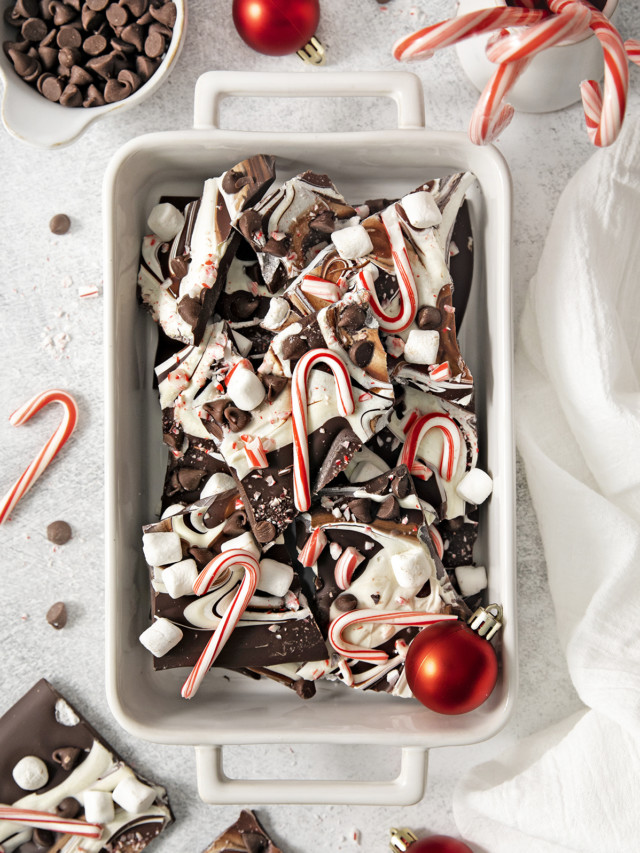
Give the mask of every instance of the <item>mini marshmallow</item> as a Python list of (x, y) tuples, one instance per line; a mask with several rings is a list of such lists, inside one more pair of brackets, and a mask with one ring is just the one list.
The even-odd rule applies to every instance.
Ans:
[(182, 556), (181, 540), (177, 533), (170, 532), (143, 533), (143, 549), (145, 558), (148, 564), (152, 566), (163, 566), (177, 562), (181, 560)]
[(168, 619), (161, 617), (152, 623), (139, 637), (141, 644), (156, 657), (162, 657), (171, 649), (179, 643), (183, 636), (182, 630)]
[(90, 823), (107, 824), (114, 820), (115, 814), (114, 804), (111, 793), (104, 791), (91, 790), (85, 792), (83, 799), (84, 801), (85, 820)]
[(165, 570), (158, 567), (153, 567), (153, 576), (151, 582), (153, 589), (158, 593), (166, 593), (167, 592), (163, 582), (163, 575)]
[(458, 484), (456, 490), (459, 497), (468, 502), (477, 505), (481, 504), (488, 498), (492, 491), (493, 487), (493, 483), (491, 477), (485, 472), (478, 468), (474, 468), (467, 472)]
[(391, 564), (394, 575), (400, 587), (404, 589), (413, 589), (417, 591), (429, 580), (431, 573), (429, 565), (425, 554), (416, 550), (401, 552), (403, 553), (391, 555)]
[(230, 380), (227, 385), (227, 393), (235, 406), (244, 411), (251, 411), (260, 405), (263, 401), (266, 395), (266, 390), (259, 378), (253, 371), (245, 367), (239, 366), (233, 372)]
[(147, 222), (150, 230), (164, 242), (172, 240), (184, 226), (185, 220), (183, 214), (173, 205), (169, 203), (163, 203), (155, 206), (150, 213)]
[(196, 562), (192, 559), (187, 559), (179, 562), (175, 563), (164, 570), (162, 574), (162, 582), (166, 588), (168, 594), (174, 599), (187, 595), (193, 595), (193, 585), (198, 576), (198, 571)]
[(262, 327), (271, 331), (275, 331), (281, 327), (289, 316), (290, 310), (289, 304), (284, 298), (278, 297), (272, 297), (270, 301), (269, 308), (267, 313), (260, 323)]
[(252, 347), (252, 342), (245, 336), (235, 330), (230, 330), (235, 344), (238, 351), (243, 357), (248, 355)]
[(56, 721), (60, 724), (65, 726), (72, 727), (76, 725), (80, 722), (80, 718), (71, 707), (64, 699), (60, 698), (56, 702), (54, 712)]
[(257, 586), (261, 590), (275, 596), (284, 597), (290, 588), (294, 575), (294, 571), (292, 567), (288, 565), (272, 559), (265, 559), (260, 561), (260, 573)]
[(434, 330), (421, 330), (415, 329), (410, 331), (406, 341), (403, 355), (406, 361), (411, 363), (428, 365), (433, 364), (437, 361), (440, 339), (438, 331)]
[(248, 531), (223, 543), (220, 546), (222, 552), (229, 550), (236, 549), (247, 551), (253, 555), (258, 559), (260, 558), (261, 552), (252, 533)]
[(417, 228), (426, 228), (435, 226), (440, 224), (442, 220), (442, 215), (432, 194), (426, 191), (418, 191), (402, 197), (401, 204), (411, 225)]
[(156, 791), (151, 787), (144, 784), (132, 776), (128, 776), (121, 780), (114, 789), (111, 796), (118, 805), (127, 812), (134, 814), (138, 814), (147, 810), (156, 799)]
[(470, 566), (459, 566), (455, 568), (455, 574), (462, 596), (470, 596), (476, 594), (487, 587), (487, 575), (485, 567), (469, 565)]
[(352, 226), (332, 232), (331, 238), (340, 256), (346, 260), (353, 260), (361, 258), (369, 254), (373, 251), (373, 245), (369, 236), (365, 228), (360, 224)]
[(236, 488), (236, 484), (231, 476), (223, 473), (214, 473), (207, 481), (201, 491), (200, 499), (208, 498)]
[(49, 776), (46, 764), (39, 758), (32, 755), (28, 755), (19, 760), (14, 767), (12, 773), (15, 783), (24, 790), (31, 791), (37, 790), (45, 785), (48, 781)]

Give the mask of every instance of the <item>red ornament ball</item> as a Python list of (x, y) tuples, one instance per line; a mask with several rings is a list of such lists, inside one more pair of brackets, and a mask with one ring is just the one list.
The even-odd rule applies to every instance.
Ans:
[[(409, 645), (405, 667), (408, 684), (414, 695), (427, 708), (443, 714), (454, 715), (468, 712), (478, 707), (488, 698), (496, 683), (498, 667), (496, 654), (491, 644), (476, 633), (462, 621), (443, 621), (434, 623), (422, 629)], [(419, 852), (412, 845), (413, 853)]]
[(234, 0), (232, 11), (234, 23), (239, 34), (249, 47), (263, 54), (276, 56), (294, 53), (305, 45), (316, 32), (320, 16), (319, 0)]
[(449, 836), (439, 835), (434, 835), (420, 840), (411, 844), (409, 850), (413, 853), (473, 853), (470, 847), (464, 843)]

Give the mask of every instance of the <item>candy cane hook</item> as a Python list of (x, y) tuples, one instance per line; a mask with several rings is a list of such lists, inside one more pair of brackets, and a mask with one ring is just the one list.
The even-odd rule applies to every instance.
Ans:
[(196, 694), (206, 674), (226, 644), (255, 592), (260, 574), (259, 562), (252, 553), (237, 548), (222, 552), (207, 564), (194, 583), (193, 590), (196, 595), (204, 595), (221, 575), (225, 575), (235, 565), (241, 566), (245, 571), (240, 585), (234, 596), (232, 601), (212, 635), (183, 686), (181, 691), (183, 698), (190, 699)]
[(443, 434), (443, 449), (440, 462), (440, 473), (445, 480), (450, 481), (457, 467), (460, 454), (461, 444), (460, 433), (454, 420), (445, 414), (431, 413), (415, 419), (408, 430), (398, 464), (405, 465), (413, 474), (417, 454), (420, 443), (428, 431), (435, 428), (440, 429)]
[(563, 11), (525, 29), (493, 40), (487, 44), (486, 53), (488, 60), (497, 63), (513, 62), (526, 57), (532, 57), (541, 51), (566, 39), (574, 38), (588, 31), (591, 20), (591, 11), (585, 6), (575, 3), (564, 7)]
[(43, 829), (67, 834), (96, 839), (101, 837), (103, 829), (102, 825), (79, 820), (61, 818), (58, 814), (43, 811), (33, 810), (10, 806), (0, 806), (0, 821), (15, 822), (33, 828)]
[(74, 431), (77, 422), (78, 412), (77, 404), (71, 395), (61, 390), (53, 389), (37, 395), (13, 413), (9, 419), (12, 426), (21, 426), (44, 407), (51, 403), (59, 403), (63, 409), (63, 417), (58, 427), (31, 463), (0, 501), (0, 525), (5, 521), (20, 500), (35, 483)]
[(321, 348), (310, 351), (301, 357), (294, 368), (292, 379), (293, 470), (294, 480), (294, 502), (298, 510), (302, 512), (308, 510), (311, 502), (307, 422), (307, 386), (310, 371), (315, 364), (322, 363), (330, 368), (334, 376), (338, 399), (338, 411), (345, 417), (356, 411), (349, 373), (343, 361), (329, 349)]

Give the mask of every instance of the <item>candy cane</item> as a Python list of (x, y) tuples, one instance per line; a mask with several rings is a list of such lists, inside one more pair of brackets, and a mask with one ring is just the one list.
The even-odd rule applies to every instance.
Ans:
[(327, 538), (322, 528), (315, 528), (306, 541), (299, 554), (298, 559), (302, 566), (309, 568), (315, 564), (327, 543)]
[(22, 497), (28, 492), (54, 458), (71, 435), (76, 426), (78, 414), (77, 404), (71, 395), (61, 390), (53, 389), (38, 394), (11, 415), (9, 421), (14, 426), (21, 426), (44, 407), (51, 403), (59, 403), (63, 409), (63, 417), (58, 427), (32, 462), (0, 501), (0, 525), (4, 522)]
[(267, 455), (262, 442), (259, 436), (247, 436), (242, 437), (245, 445), (244, 448), (246, 457), (250, 469), (263, 469), (268, 467), (268, 462)]
[(629, 59), (637, 65), (640, 65), (640, 41), (632, 38), (629, 38), (624, 43), (624, 47), (626, 52)]
[[(600, 88), (596, 81), (586, 81), (586, 93), (584, 82), (581, 87), (589, 138), (593, 144), (599, 147), (606, 147), (614, 142), (620, 131), (625, 112), (629, 78), (628, 62), (623, 41), (617, 30), (601, 12), (592, 8), (590, 27), (602, 45), (605, 65), (604, 88), (601, 95), (602, 105), (598, 122), (595, 128), (591, 127), (590, 116), (593, 105), (593, 91), (600, 93)], [(549, 7), (555, 14), (576, 6), (579, 0), (549, 0)]]
[(44, 811), (31, 810), (10, 806), (0, 806), (0, 821), (15, 822), (29, 827), (96, 839), (101, 837), (103, 830), (102, 825), (81, 820), (63, 819), (57, 814)]
[(408, 430), (398, 464), (407, 466), (411, 472), (416, 461), (416, 457), (419, 445), (428, 431), (435, 428), (440, 429), (443, 434), (443, 449), (439, 467), (441, 475), (445, 480), (450, 481), (456, 469), (460, 454), (461, 442), (459, 430), (454, 420), (445, 414), (430, 413), (417, 418)]
[(469, 37), (504, 27), (521, 26), (536, 23), (548, 16), (548, 11), (542, 10), (507, 8), (500, 8), (475, 11), (429, 26), (401, 39), (394, 45), (393, 54), (395, 59), (403, 61), (420, 58), (429, 58), (437, 50), (457, 43)]
[(294, 500), (296, 508), (302, 512), (308, 510), (311, 502), (308, 446), (307, 433), (307, 388), (309, 373), (314, 364), (323, 363), (330, 368), (334, 376), (338, 399), (338, 411), (345, 417), (356, 411), (349, 373), (343, 361), (329, 349), (319, 348), (304, 354), (297, 363), (294, 369), (292, 379), (292, 401)]
[(473, 111), (468, 130), (470, 139), (474, 144), (481, 145), (491, 142), (496, 139), (499, 135), (510, 122), (513, 115), (513, 108), (509, 105), (503, 103), (505, 97), (511, 89), (521, 74), (531, 61), (531, 56), (523, 59), (499, 65), (496, 71), (486, 85)]
[(602, 110), (602, 95), (599, 84), (593, 80), (582, 82), (580, 87), (587, 131), (589, 138), (593, 139), (598, 127)]
[(430, 526), (428, 529), (432, 541), (436, 550), (436, 552), (439, 558), (442, 559), (444, 552), (444, 543), (441, 535), (439, 531), (434, 526)]
[(562, 12), (518, 32), (493, 40), (487, 45), (486, 54), (489, 60), (496, 63), (504, 63), (518, 60), (529, 56), (533, 56), (543, 50), (554, 45), (563, 40), (576, 37), (586, 32), (589, 28), (591, 17), (591, 12), (587, 7), (580, 4), (574, 3), (566, 7)]
[(328, 637), (331, 646), (340, 654), (349, 659), (374, 663), (382, 663), (388, 660), (389, 655), (380, 649), (367, 649), (343, 640), (343, 633), (350, 627), (355, 624), (380, 623), (407, 627), (411, 626), (419, 627), (441, 620), (456, 620), (457, 616), (417, 611), (401, 611), (387, 612), (371, 609), (361, 609), (342, 614), (332, 621), (329, 626)]
[(336, 302), (340, 299), (342, 294), (340, 289), (337, 284), (320, 277), (311, 275), (305, 275), (299, 288), (306, 294), (318, 298), (331, 303)]
[(260, 572), (259, 563), (255, 556), (246, 550), (231, 549), (216, 556), (202, 571), (194, 583), (193, 590), (196, 595), (204, 595), (220, 576), (225, 574), (235, 565), (241, 566), (245, 571), (242, 581), (232, 600), (231, 604), (224, 614), (183, 686), (181, 691), (183, 698), (190, 699), (195, 695), (208, 671), (226, 644), (246, 608), (256, 589)]
[(348, 546), (341, 554), (334, 566), (334, 575), (337, 586), (342, 590), (346, 590), (349, 586), (354, 572), (358, 565), (365, 559), (363, 555), (358, 552), (356, 548), (352, 546)]
[(446, 381), (451, 378), (450, 364), (447, 362), (429, 366), (429, 375), (432, 380), (436, 382)]

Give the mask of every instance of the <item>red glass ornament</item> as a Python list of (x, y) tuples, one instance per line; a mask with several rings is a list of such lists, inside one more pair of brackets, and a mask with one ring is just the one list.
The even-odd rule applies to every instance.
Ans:
[(496, 654), (491, 644), (476, 633), (462, 621), (442, 621), (425, 627), (412, 641), (407, 652), (405, 671), (409, 686), (414, 696), (426, 707), (442, 714), (453, 715), (465, 713), (475, 709), (486, 700), (494, 688), (497, 678), (498, 667)]
[(241, 37), (252, 49), (263, 54), (276, 56), (294, 53), (304, 46), (314, 35), (319, 21), (319, 0), (234, 0), (232, 10), (234, 24)]
[(451, 837), (442, 835), (435, 835), (417, 841), (411, 844), (407, 853), (473, 853), (470, 847), (464, 843)]

